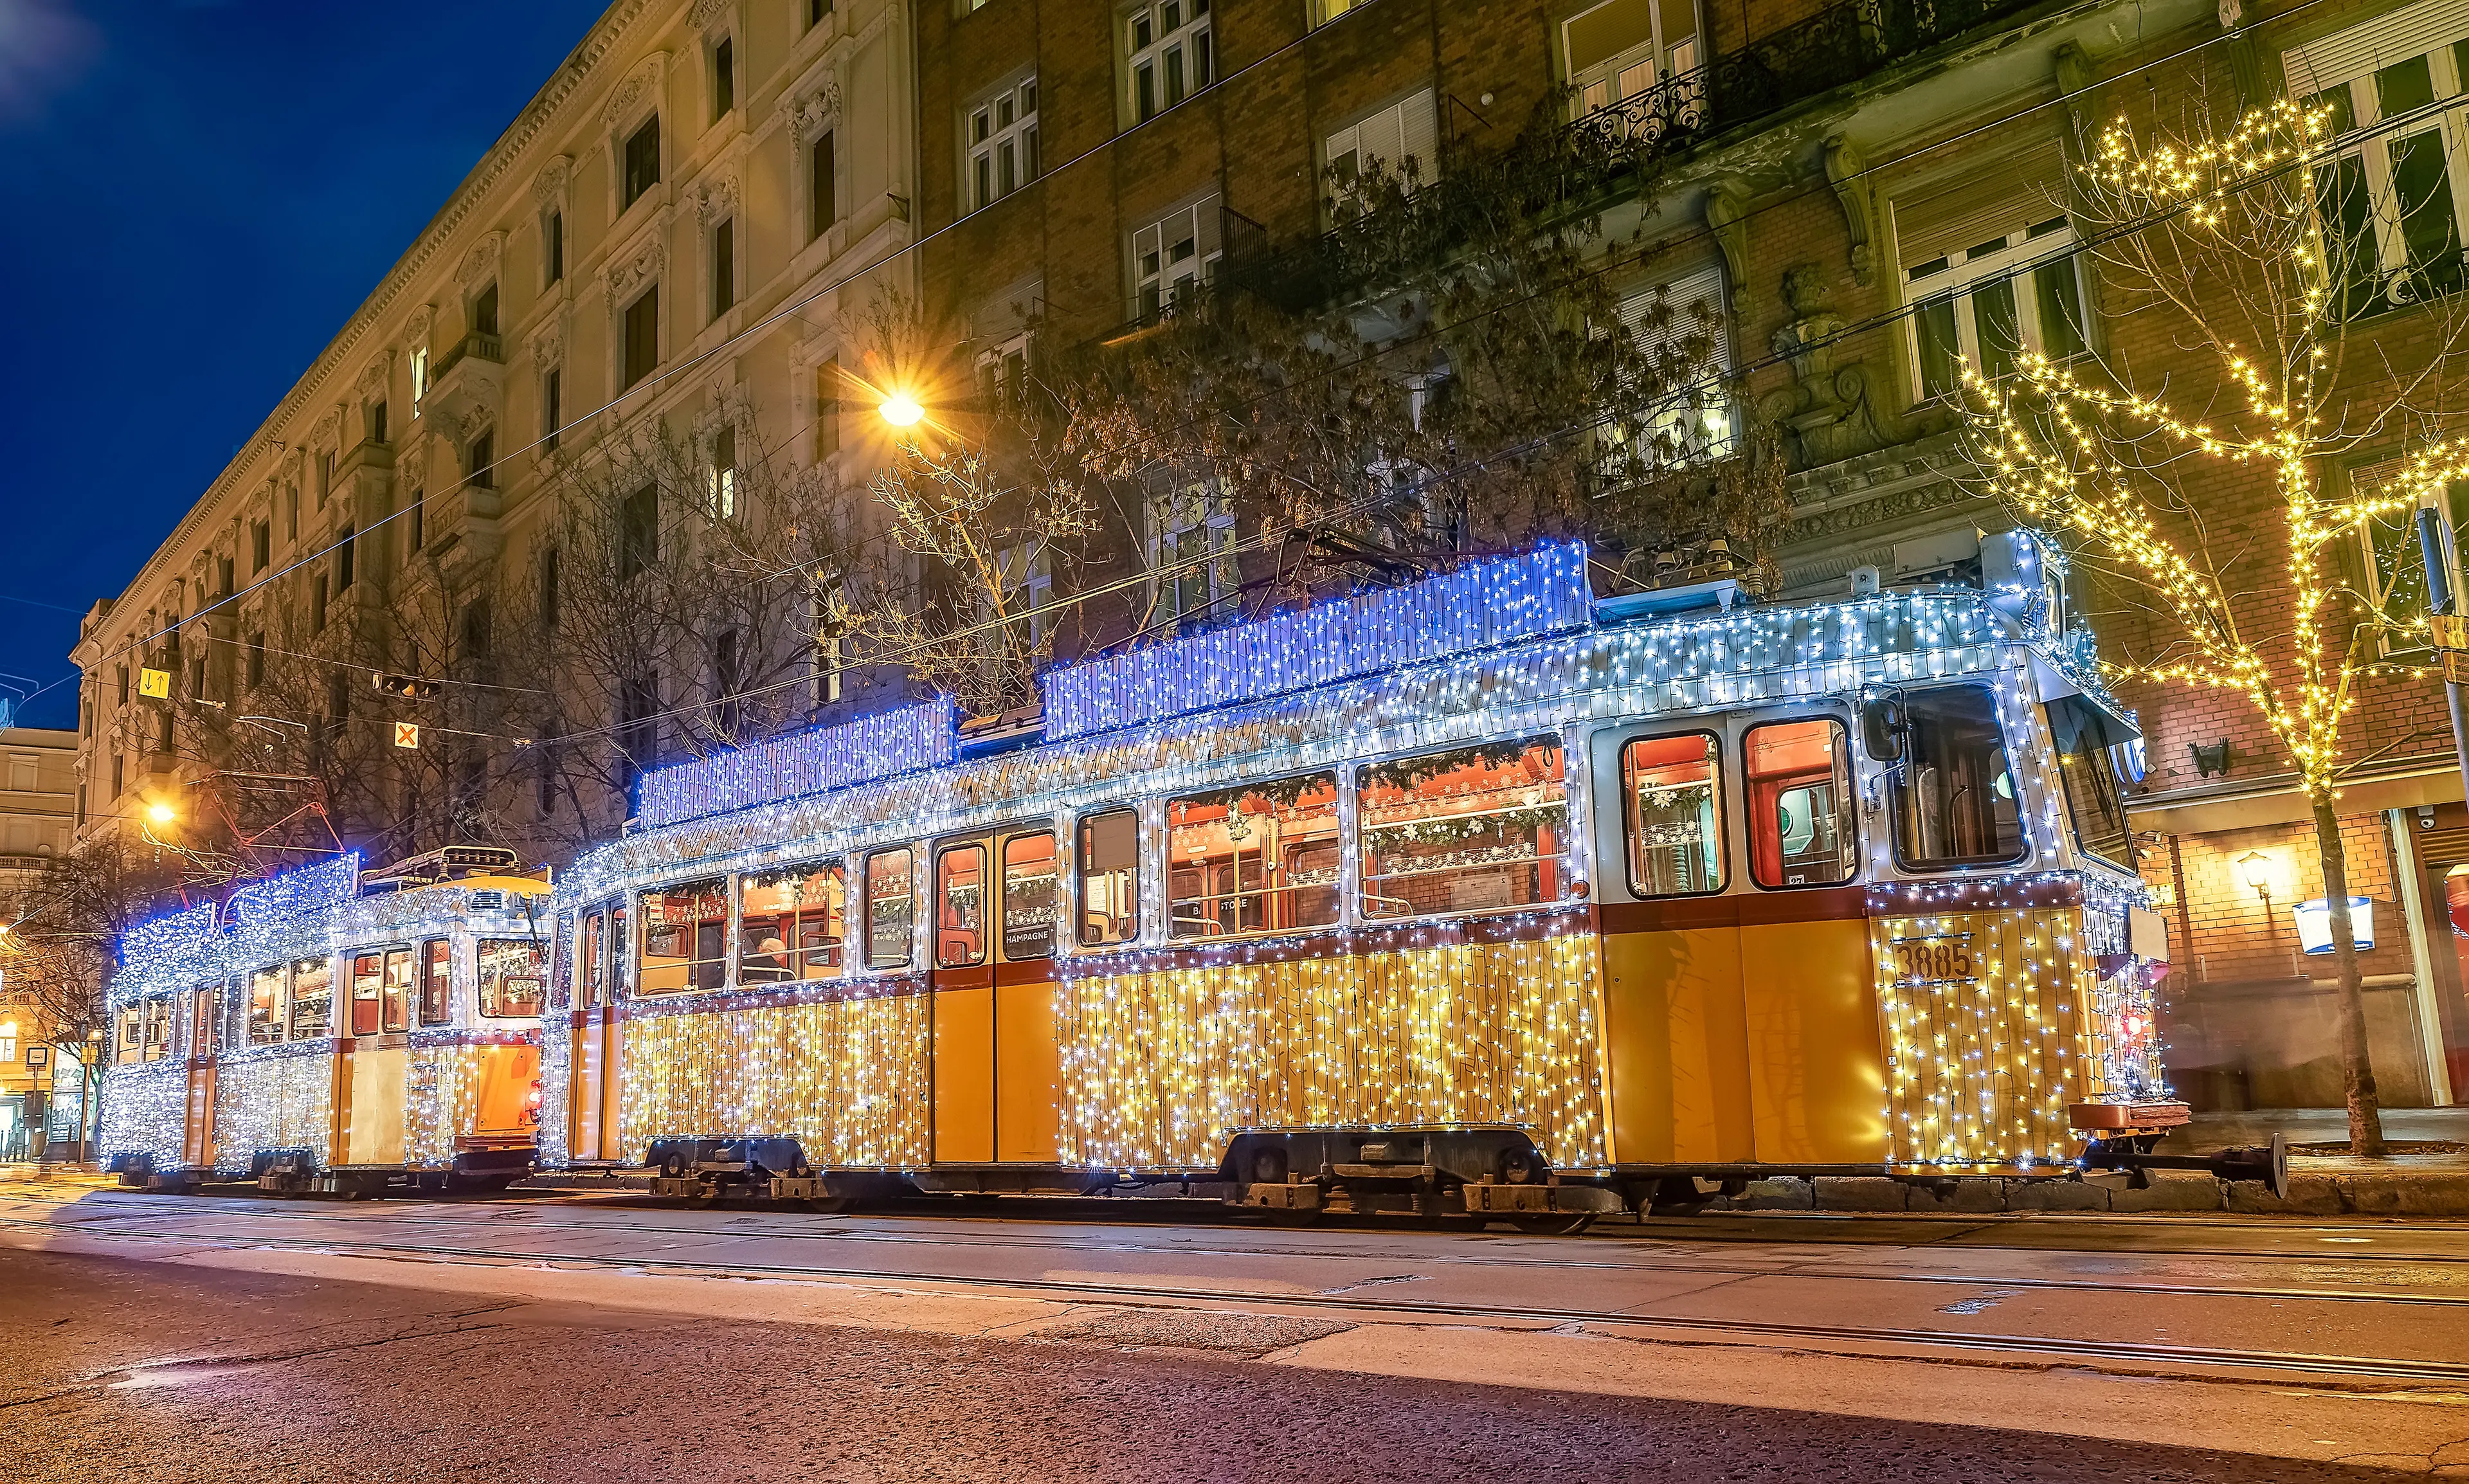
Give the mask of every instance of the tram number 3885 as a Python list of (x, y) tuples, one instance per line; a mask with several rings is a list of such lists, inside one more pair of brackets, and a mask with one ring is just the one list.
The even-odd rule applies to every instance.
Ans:
[(1970, 935), (1898, 939), (1892, 945), (1900, 983), (1924, 983), (1972, 979), (1978, 976)]

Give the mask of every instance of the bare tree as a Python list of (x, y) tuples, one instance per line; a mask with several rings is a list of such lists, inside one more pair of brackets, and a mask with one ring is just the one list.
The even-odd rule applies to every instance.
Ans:
[(116, 836), (106, 835), (12, 882), (0, 901), (7, 927), (0, 934), (0, 967), (11, 1002), (25, 1007), (38, 1035), (75, 1062), (74, 1069), (54, 1064), (55, 1097), (64, 1073), (77, 1078), (85, 1131), (94, 1127), (102, 1069), (113, 1050), (104, 988), (123, 932), (150, 912), (175, 899), (176, 873), (158, 859)]
[(2373, 529), (2469, 469), (2459, 445), (2437, 441), (2410, 460), (2404, 475), (2380, 488), (2353, 489), (2340, 469), (2349, 454), (2437, 435), (2455, 422), (2441, 370), (2464, 325), (2455, 308), (2393, 322), (2369, 316), (2459, 278), (2458, 246), (2393, 269), (2379, 260), (2373, 233), (2325, 231), (2383, 214), (2343, 161), (2327, 110), (2280, 102), (2222, 129), (2200, 102), (2172, 131), (2110, 125), (2091, 151), (2075, 205), (2116, 317), (2142, 316), (2145, 341), (2165, 348), (2145, 367), (2106, 360), (2084, 372), (2037, 353), (2019, 354), (2003, 380), (1967, 367), (1974, 460), (1986, 487), (2025, 518), (2055, 528), (2131, 617), (2117, 675), (2168, 686), (2227, 690), (2246, 698), (2290, 758), (2310, 806), (2337, 958), (2342, 1052), (2353, 1150), (2366, 1156), (2385, 1150), (2338, 822), (2343, 726), (2365, 674), (2385, 669), (2384, 638), (2424, 632), (2423, 615), (2393, 611), (2390, 582), (2360, 583), (2342, 549), (2374, 550)]

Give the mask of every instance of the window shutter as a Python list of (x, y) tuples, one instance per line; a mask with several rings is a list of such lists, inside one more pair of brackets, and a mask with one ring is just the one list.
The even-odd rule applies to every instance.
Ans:
[(1219, 197), (1212, 196), (1192, 208), (1197, 262), (1205, 267), (1209, 261), (1221, 252), (1222, 216)]
[(1706, 328), (1715, 342), (1705, 368), (1715, 375), (1729, 374), (1728, 337), (1719, 326), (1702, 326), (1699, 314), (1719, 315), (1726, 308), (1723, 276), (1719, 264), (1710, 263), (1670, 280), (1664, 301), (1672, 309), (1670, 323), (1658, 326), (1648, 322), (1657, 298), (1651, 290), (1624, 299), (1618, 312), (1625, 326), (1638, 338), (1641, 351), (1658, 355), (1666, 346)]
[(2063, 214), (2065, 165), (2058, 146), (2052, 141), (2020, 153), (2009, 166), (1937, 191), (1896, 201), (1893, 209), (1899, 266), (1906, 267), (1970, 247)]
[(1402, 102), (1397, 110), (1399, 134), (1395, 154), (1390, 158), (1393, 168), (1402, 171), (1404, 160), (1410, 157), (1416, 161), (1420, 179), (1434, 179), (1440, 171), (1437, 149), (1438, 128), (1436, 98), (1431, 90), (1425, 89)]
[(2327, 86), (2355, 80), (2387, 66), (2425, 54), (2469, 35), (2469, 0), (2419, 0), (2415, 3), (2285, 52), (2284, 62), (2290, 97), (2303, 98)]

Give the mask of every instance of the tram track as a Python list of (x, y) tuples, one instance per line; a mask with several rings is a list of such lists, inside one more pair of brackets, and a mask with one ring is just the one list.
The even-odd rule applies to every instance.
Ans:
[[(1545, 1259), (1487, 1248), (1481, 1255), (1418, 1254), (1417, 1262), (1466, 1268), (1494, 1267), (1534, 1271), (1574, 1270), (1730, 1279), (1765, 1278), (1859, 1284), (1916, 1284), (2024, 1291), (2121, 1293), (2149, 1296), (2469, 1308), (2469, 1294), (2372, 1291), (2290, 1286), (2217, 1285), (2124, 1279), (2030, 1277), (1973, 1272), (1836, 1269), (1810, 1262), (1721, 1263), (1683, 1255), (1673, 1261), (1616, 1262)], [(1192, 1259), (1303, 1257), (1361, 1263), (1386, 1255), (1342, 1251), (1069, 1239), (1019, 1239), (981, 1233), (960, 1237), (885, 1232), (855, 1227), (802, 1229), (785, 1216), (771, 1230), (606, 1220), (542, 1220), (536, 1226), (552, 1232), (736, 1239), (803, 1238), (900, 1246), (960, 1244), (1012, 1250), (1126, 1253)], [(387, 1211), (381, 1219), (395, 1225), (498, 1229), (487, 1217)], [(151, 1208), (58, 1224), (0, 1217), (0, 1223), (18, 1227), (69, 1225), (92, 1232), (98, 1223), (187, 1217), (187, 1213)], [(2342, 1253), (2342, 1265), (2465, 1264), (2469, 1257)], [(263, 1205), (234, 1214), (244, 1219), (305, 1221), (355, 1219), (334, 1213)], [(2301, 1255), (2226, 1251), (2152, 1253), (2155, 1262), (2198, 1256), (2231, 1257), (2252, 1262), (2303, 1263)], [(882, 1277), (950, 1282), (1006, 1282), (966, 1274), (885, 1272)], [(205, 1240), (243, 1244), (257, 1239), (235, 1233), (212, 1233)], [(866, 1274), (869, 1268), (829, 1269), (836, 1274)], [(505, 1253), (507, 1257), (555, 1257), (555, 1254)], [(519, 1209), (537, 1210), (545, 1203), (525, 1202)]]
[[(1961, 1358), (1964, 1363), (2002, 1363), (1988, 1356), (2023, 1357), (2023, 1362), (2185, 1379), (2189, 1368), (2203, 1379), (2253, 1384), (2257, 1377), (2305, 1376), (2338, 1381), (2469, 1390), (2469, 1363), (1876, 1325), (1833, 1324), (1662, 1314), (1630, 1310), (1460, 1302), (1408, 1297), (1355, 1298), (1340, 1293), (1280, 1294), (1204, 1285), (1148, 1285), (1048, 1277), (988, 1278), (946, 1273), (656, 1256), (590, 1257), (444, 1244), (205, 1233), (115, 1232), (98, 1235), (115, 1240), (439, 1263), (520, 1264), (668, 1276), (728, 1276), (788, 1282), (951, 1286), (1122, 1307), (1214, 1306), (1363, 1314), (1371, 1322), (1432, 1319), (1537, 1326), (1613, 1327), (1595, 1332), (1618, 1338), (1638, 1332), (1690, 1336), (1700, 1344), (1738, 1341), (1883, 1348), (1849, 1353), (1888, 1359)], [(0, 1227), (58, 1232), (56, 1223), (0, 1216)], [(1973, 1277), (1961, 1281), (2004, 1288), (2028, 1286)], [(1947, 1352), (1945, 1356), (1895, 1355), (1895, 1349)]]

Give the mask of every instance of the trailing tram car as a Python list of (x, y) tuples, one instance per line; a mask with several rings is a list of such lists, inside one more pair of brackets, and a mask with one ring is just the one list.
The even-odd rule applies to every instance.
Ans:
[(513, 872), (514, 851), (460, 846), (362, 875), (357, 854), (272, 877), (130, 932), (109, 995), (115, 1042), (104, 1080), (101, 1149), (125, 1183), (178, 1192), (214, 1178), (252, 1177), (265, 1190), (370, 1195), (397, 1186), (434, 1190), (501, 1188), (532, 1170), (539, 1095), (538, 1027), (546, 978), (548, 881)]
[(705, 1200), (730, 1190), (833, 1205), (879, 1192), (1100, 1192), (1170, 1182), (1300, 1221), (1331, 1209), (1506, 1217), (1543, 1230), (1766, 1172), (2053, 1171), (2095, 1141), (2144, 1143), (2185, 1116), (2164, 1088), (2151, 1007), (2167, 948), (2134, 870), (2120, 778), (2140, 764), (2134, 723), (2105, 693), (2035, 542), (2023, 533), (1985, 542), (1983, 588), (1899, 591), (1803, 606), (1750, 606), (1726, 583), (1597, 601), (1582, 547), (1564, 545), (1050, 671), (1037, 730), (963, 738), (948, 703), (922, 705), (646, 775), (627, 834), (583, 858), (561, 884), (542, 1046), (543, 1165), (656, 1167), (656, 1192)]

